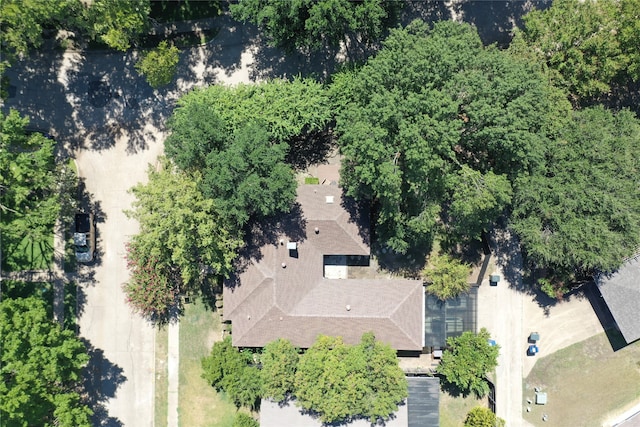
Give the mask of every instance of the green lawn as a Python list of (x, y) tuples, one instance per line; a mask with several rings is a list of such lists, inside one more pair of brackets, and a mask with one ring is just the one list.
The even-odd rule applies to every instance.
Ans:
[(168, 330), (166, 325), (162, 325), (156, 330), (155, 367), (155, 411), (154, 415), (155, 419), (154, 426), (159, 427), (167, 427), (168, 418), (168, 368), (167, 364), (168, 354)]
[(209, 310), (198, 298), (193, 303), (185, 305), (185, 312), (180, 321), (179, 414), (180, 425), (184, 427), (199, 427), (212, 426), (231, 427), (236, 413), (236, 407), (224, 397), (216, 392), (201, 376), (202, 371), (200, 361), (202, 357), (209, 354), (212, 344), (221, 337), (221, 322), (218, 314)]
[(440, 413), (440, 427), (458, 427), (462, 426), (468, 412), (473, 408), (477, 406), (482, 406), (487, 407), (487, 398), (477, 399), (473, 393), (466, 397), (459, 396), (455, 397), (448, 393), (441, 390), (440, 395), (439, 409)]
[(3, 269), (7, 271), (40, 270), (48, 269), (52, 262), (53, 258), (53, 227), (50, 236), (46, 241), (39, 244), (33, 244), (26, 238), (19, 242), (13, 244), (7, 239), (3, 239)]
[[(614, 352), (606, 334), (602, 333), (585, 341), (578, 343), (538, 360), (530, 374), (525, 380), (523, 386), (525, 405), (531, 407), (531, 412), (524, 412), (524, 419), (534, 425), (543, 426), (600, 426), (607, 417), (613, 415), (640, 398), (640, 341)], [(527, 404), (526, 399), (534, 400), (535, 386), (548, 393), (548, 405)], [(621, 337), (617, 331), (608, 331), (614, 342), (616, 348)], [(548, 414), (548, 422), (542, 422), (542, 414)]]

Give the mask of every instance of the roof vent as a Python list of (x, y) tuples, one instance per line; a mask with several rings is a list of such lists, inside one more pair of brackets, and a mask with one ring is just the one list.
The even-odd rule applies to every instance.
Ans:
[(333, 204), (334, 202), (334, 196), (326, 196), (325, 199), (327, 204)]
[(286, 268), (286, 263), (282, 262), (284, 263), (281, 264), (282, 268)]
[(319, 234), (319, 228), (317, 227), (315, 227), (314, 232), (315, 230), (315, 234)]
[(280, 239), (279, 242), (280, 245), (284, 245), (284, 239)]
[(346, 310), (349, 311), (351, 310), (351, 306), (350, 305), (346, 305)]

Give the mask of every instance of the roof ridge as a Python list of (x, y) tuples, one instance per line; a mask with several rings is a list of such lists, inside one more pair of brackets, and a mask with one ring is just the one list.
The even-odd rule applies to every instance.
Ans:
[[(411, 336), (401, 325), (397, 323), (395, 317), (400, 307), (404, 305), (407, 300), (412, 296), (415, 291), (408, 292), (402, 300), (390, 314), (388, 317), (393, 323), (395, 325), (410, 339), (410, 341), (418, 345), (418, 346), (422, 346), (422, 341), (418, 342), (414, 341), (414, 340)], [(425, 291), (424, 288), (424, 284), (419, 285), (422, 289), (422, 295)], [(424, 300), (423, 303), (424, 306)]]

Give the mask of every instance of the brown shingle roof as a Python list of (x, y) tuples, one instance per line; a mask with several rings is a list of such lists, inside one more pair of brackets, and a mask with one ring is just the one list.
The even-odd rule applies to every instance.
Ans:
[[(289, 223), (297, 221), (305, 231), (297, 237), (297, 254), (288, 250), (286, 233), (274, 234), (273, 240), (260, 248), (259, 253), (238, 276), (229, 281), (224, 289), (224, 317), (233, 323), (233, 345), (258, 348), (280, 337), (289, 339), (294, 345), (305, 348), (310, 347), (319, 334), (342, 336), (346, 343), (357, 344), (364, 332), (373, 331), (378, 339), (400, 350), (420, 350), (423, 346), (423, 289), (421, 281), (401, 279), (372, 280), (358, 279), (325, 279), (323, 269), (323, 255), (369, 255), (368, 230), (353, 219), (355, 211), (342, 196), (341, 189), (335, 186), (305, 185), (298, 188), (297, 200), (301, 208), (301, 217), (288, 219)], [(333, 203), (327, 203), (327, 196), (333, 197)]]

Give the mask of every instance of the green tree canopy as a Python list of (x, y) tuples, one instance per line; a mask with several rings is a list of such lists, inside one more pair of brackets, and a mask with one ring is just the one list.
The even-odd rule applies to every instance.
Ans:
[(498, 175), (490, 171), (484, 174), (463, 164), (457, 175), (453, 177), (451, 185), (451, 201), (448, 212), (449, 216), (448, 222), (449, 226), (448, 232), (467, 240), (480, 240), (481, 233), (488, 230), (490, 223), (496, 220), (506, 207), (510, 205), (512, 194), (511, 184), (505, 175)]
[(46, 137), (42, 133), (25, 131), (29, 122), (28, 118), (20, 116), (17, 111), (12, 110), (6, 115), (0, 112), (0, 204), (1, 214), (0, 229), (6, 254), (16, 250), (26, 241), (33, 245), (49, 245), (56, 219), (63, 213), (68, 216), (74, 204), (70, 196), (74, 188), (75, 180), (69, 170), (62, 165), (56, 165), (54, 153), (55, 141)]
[(435, 254), (428, 259), (428, 263), (422, 273), (423, 278), (428, 284), (425, 291), (434, 295), (443, 301), (452, 298), (469, 291), (470, 287), (468, 280), (471, 270), (470, 266), (446, 254), (441, 255)]
[(324, 129), (332, 117), (328, 96), (322, 85), (310, 79), (297, 78), (292, 81), (276, 80), (250, 85), (242, 84), (232, 87), (220, 85), (213, 85), (203, 89), (196, 89), (181, 97), (177, 107), (168, 123), (171, 133), (165, 143), (165, 153), (184, 170), (198, 165), (186, 163), (178, 163), (177, 158), (184, 151), (195, 153), (196, 147), (194, 140), (201, 135), (206, 137), (202, 142), (196, 141), (204, 146), (198, 149), (205, 153), (215, 149), (220, 150), (237, 130), (256, 120), (259, 112), (259, 120), (265, 124), (270, 137), (277, 142), (287, 142), (292, 137)]
[[(136, 185), (130, 190), (136, 198), (132, 210), (126, 213), (140, 222), (140, 233), (132, 237), (129, 254), (129, 260), (142, 268), (141, 272), (148, 271), (144, 267), (153, 267), (150, 277), (143, 275), (139, 284), (134, 276), (127, 289), (130, 299), (136, 292), (156, 281), (150, 278), (156, 276), (158, 287), (172, 293), (176, 289), (197, 291), (203, 276), (202, 271), (212, 270), (216, 276), (225, 276), (230, 273), (232, 261), (235, 257), (235, 251), (240, 245), (239, 240), (230, 234), (214, 201), (204, 197), (199, 188), (199, 174), (188, 175), (179, 171), (168, 161), (161, 159), (159, 171), (150, 166), (148, 171), (149, 183)], [(154, 307), (160, 312), (164, 312), (168, 307)], [(157, 301), (168, 301), (160, 297)], [(140, 297), (145, 298), (143, 291)]]
[(227, 222), (240, 228), (246, 224), (252, 216), (263, 217), (290, 210), (296, 195), (296, 184), (291, 167), (284, 162), (287, 150), (286, 143), (271, 143), (268, 133), (261, 124), (251, 124), (235, 132), (234, 139), (227, 148), (219, 152), (212, 151), (207, 156), (202, 188), (205, 195), (213, 199), (220, 208), (220, 213)]
[(89, 2), (78, 0), (3, 0), (0, 4), (0, 47), (4, 57), (0, 68), (0, 72), (8, 64), (7, 60), (13, 60), (15, 56), (25, 54), (32, 48), (38, 48), (43, 42), (44, 29), (64, 29), (78, 32), (82, 35), (88, 35), (94, 39), (100, 39), (110, 47), (121, 50), (127, 50), (135, 38), (147, 29), (150, 6), (149, 0), (93, 0)]
[[(271, 0), (243, 0), (236, 4), (231, 5), (231, 12), (236, 19), (252, 22), (263, 30), (276, 46), (280, 46), (290, 50), (297, 48), (319, 49), (325, 46), (338, 47), (342, 41), (348, 45), (354, 41), (370, 43), (379, 39), (386, 28), (395, 23), (396, 15), (403, 4), (399, 2), (390, 2), (379, 0), (352, 1), (332, 0), (293, 0), (289, 1)], [(355, 41), (349, 38), (355, 35)]]
[(445, 377), (446, 381), (456, 387), (465, 394), (472, 392), (480, 398), (489, 392), (489, 387), (484, 376), (497, 367), (497, 359), (500, 346), (489, 345), (490, 333), (483, 327), (478, 334), (468, 331), (457, 337), (451, 337), (447, 339), (447, 347), (443, 354), (441, 362), (438, 366), (437, 372)]
[(523, 249), (533, 266), (546, 269), (553, 275), (564, 279), (593, 274), (596, 270), (607, 271), (615, 269), (640, 246), (640, 188), (638, 184), (638, 171), (640, 167), (640, 124), (631, 112), (623, 111), (615, 114), (601, 107), (574, 112), (569, 123), (560, 133), (555, 141), (547, 147), (544, 167), (534, 174), (522, 176), (516, 183), (512, 221), (512, 227), (520, 237)]
[(301, 356), (295, 378), (295, 394), (298, 404), (304, 409), (317, 412), (323, 422), (329, 423), (347, 419), (356, 416), (365, 416), (373, 423), (381, 419), (386, 419), (397, 410), (397, 406), (407, 397), (407, 384), (404, 374), (398, 365), (396, 354), (389, 346), (375, 341), (373, 333), (364, 334), (361, 344), (353, 347), (346, 346), (340, 337), (319, 336), (314, 345)]
[(294, 390), (295, 374), (300, 356), (299, 351), (287, 339), (279, 339), (269, 343), (263, 348), (263, 353), (261, 357), (262, 367), (261, 372), (263, 387), (263, 396), (270, 398), (278, 402), (284, 401)]
[(262, 385), (260, 372), (253, 362), (253, 354), (246, 351), (240, 351), (231, 345), (231, 337), (226, 337), (223, 341), (219, 341), (214, 344), (210, 355), (201, 360), (203, 371), (202, 377), (218, 390), (224, 390), (227, 394), (238, 407), (245, 406), (255, 410), (262, 394)]
[(173, 45), (169, 46), (168, 41), (161, 41), (156, 49), (150, 51), (144, 54), (134, 67), (145, 77), (150, 86), (156, 88), (167, 85), (172, 81), (176, 73), (179, 60), (179, 49)]
[[(510, 202), (511, 192), (509, 182), (521, 171), (527, 171), (541, 162), (545, 144), (556, 127), (556, 123), (570, 107), (533, 67), (522, 60), (494, 48), (484, 48), (477, 33), (471, 26), (450, 22), (438, 22), (431, 28), (421, 22), (414, 22), (404, 29), (392, 30), (379, 53), (359, 70), (346, 72), (337, 76), (331, 88), (339, 146), (344, 156), (341, 172), (341, 182), (349, 196), (372, 201), (376, 216), (375, 233), (380, 241), (400, 253), (432, 241), (440, 221), (451, 222), (445, 229), (469, 238), (476, 238)], [(441, 211), (444, 205), (451, 205), (450, 218)]]
[[(203, 175), (201, 189), (206, 196), (215, 200), (225, 220), (239, 230), (253, 217), (267, 216), (279, 212), (289, 210), (294, 199), (296, 185), (291, 167), (285, 163), (291, 139), (325, 129), (331, 117), (327, 94), (320, 85), (310, 80), (295, 79), (291, 82), (280, 80), (254, 85), (240, 85), (236, 87), (212, 86), (206, 89), (193, 91), (179, 100), (179, 105), (169, 123), (171, 133), (165, 143), (165, 152), (179, 168), (190, 173), (197, 171)], [(257, 110), (261, 117), (255, 118)]]
[(516, 35), (515, 50), (526, 55), (534, 54), (533, 60), (537, 59), (546, 65), (552, 71), (551, 75), (556, 83), (571, 93), (575, 101), (591, 101), (608, 92), (611, 88), (612, 84), (640, 79), (640, 55), (637, 48), (640, 37), (640, 27), (638, 23), (640, 4), (639, 0), (591, 0), (587, 1), (571, 0), (556, 0), (548, 10), (533, 10), (524, 17), (524, 26)]
[(233, 422), (232, 427), (259, 427), (259, 423), (251, 415), (242, 412), (238, 412)]
[(475, 407), (469, 411), (465, 420), (464, 427), (504, 427), (505, 423), (504, 420), (496, 416), (489, 408), (483, 407)]
[(0, 303), (0, 335), (2, 339), (0, 350), (0, 418), (5, 426), (63, 426), (68, 427), (91, 426), (90, 417), (92, 412), (82, 401), (79, 392), (81, 381), (81, 371), (89, 359), (86, 348), (75, 336), (72, 330), (62, 330), (60, 326), (49, 318), (43, 301), (35, 297), (28, 298), (4, 299)]

